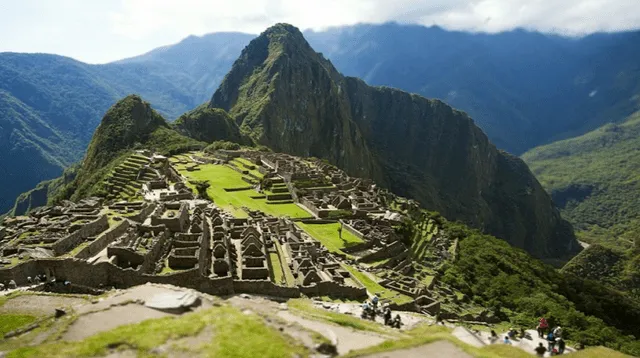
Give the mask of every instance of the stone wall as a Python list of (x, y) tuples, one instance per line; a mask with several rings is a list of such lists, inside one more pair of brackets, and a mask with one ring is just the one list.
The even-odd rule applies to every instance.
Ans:
[(295, 287), (286, 287), (277, 285), (270, 281), (266, 280), (233, 280), (233, 286), (236, 293), (258, 294), (272, 296), (294, 298), (300, 297), (300, 290)]
[(367, 297), (367, 290), (363, 287), (344, 286), (332, 281), (322, 281), (309, 286), (301, 286), (299, 291), (308, 296), (328, 296), (338, 298), (354, 299), (355, 300)]
[(166, 242), (169, 236), (169, 232), (163, 231), (156, 239), (153, 246), (147, 253), (144, 257), (144, 261), (141, 269), (143, 273), (149, 273), (154, 271), (156, 264), (159, 260)]
[(363, 262), (368, 262), (380, 260), (385, 258), (394, 256), (400, 253), (406, 249), (405, 245), (399, 241), (397, 241), (372, 253), (368, 255), (362, 257), (357, 260)]
[(347, 231), (359, 238), (363, 240), (364, 240), (364, 234), (359, 231), (350, 225), (345, 221), (344, 220), (340, 220), (341, 225), (342, 223), (342, 228)]
[(96, 255), (103, 250), (112, 242), (117, 238), (125, 233), (130, 226), (128, 219), (123, 221), (115, 227), (101, 234), (91, 243), (77, 254), (75, 257), (81, 259), (88, 259)]
[(129, 217), (127, 218), (136, 222), (142, 222), (156, 209), (157, 205), (155, 204), (147, 204), (141, 209), (139, 213), (133, 216)]
[(106, 215), (103, 215), (94, 221), (88, 223), (76, 231), (61, 239), (51, 246), (55, 256), (60, 256), (70, 251), (81, 243), (85, 239), (92, 236), (95, 236), (109, 228), (108, 220)]

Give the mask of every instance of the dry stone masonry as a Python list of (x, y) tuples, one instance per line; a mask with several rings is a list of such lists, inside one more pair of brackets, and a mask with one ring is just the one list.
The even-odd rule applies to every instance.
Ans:
[[(425, 218), (418, 234), (410, 241), (397, 232), (406, 215), (420, 211), (418, 203), (396, 197), (369, 180), (350, 177), (337, 168), (318, 159), (303, 159), (284, 154), (237, 150), (220, 150), (213, 153), (194, 153), (168, 158), (143, 150), (131, 155), (105, 179), (107, 194), (102, 198), (91, 198), (75, 203), (64, 201), (61, 205), (36, 209), (26, 216), (6, 218), (0, 227), (0, 283), (14, 281), (19, 285), (27, 284), (27, 277), (46, 275), (89, 287), (127, 287), (146, 282), (170, 283), (215, 294), (228, 294), (236, 292), (257, 293), (286, 297), (326, 295), (356, 299), (375, 294), (380, 287), (394, 294), (381, 300), (396, 304), (392, 295), (408, 297), (402, 308), (433, 314), (455, 315), (454, 309), (447, 310), (447, 303), (462, 300), (454, 292), (439, 284), (437, 277), (438, 268), (449, 260), (454, 260), (457, 242), (439, 231), (437, 221)], [(236, 187), (223, 189), (228, 193), (252, 191), (250, 198), (272, 205), (293, 204), (309, 213), (309, 218), (274, 217), (257, 210), (242, 208), (243, 215), (226, 211), (213, 201), (196, 199), (188, 175), (199, 172), (205, 166), (227, 166), (243, 178)], [(316, 225), (338, 227), (337, 236), (349, 235), (359, 240), (336, 250), (327, 248), (321, 239), (303, 228)]]

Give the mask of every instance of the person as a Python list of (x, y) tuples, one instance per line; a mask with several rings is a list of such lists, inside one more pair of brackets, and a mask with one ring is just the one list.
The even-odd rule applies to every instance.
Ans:
[(505, 336), (503, 342), (505, 344), (512, 345), (512, 343), (510, 339), (509, 340), (509, 336)]
[(389, 307), (387, 303), (384, 308), (384, 323), (385, 325), (389, 325), (391, 321), (392, 317), (391, 309)]
[(553, 351), (555, 344), (555, 338), (553, 334), (553, 332), (549, 332), (548, 336), (547, 334), (548, 347), (548, 351), (551, 352)]
[(543, 357), (547, 350), (543, 345), (543, 343), (539, 343), (539, 346), (534, 349), (538, 357)]
[(497, 333), (493, 330), (491, 330), (491, 335), (489, 339), (492, 345), (494, 343), (498, 340), (498, 336)]
[(392, 327), (400, 329), (402, 324), (400, 315), (398, 314), (397, 314), (394, 319), (392, 323)]
[(554, 335), (554, 337), (559, 338), (563, 337), (562, 336), (562, 328), (560, 326), (556, 327), (553, 331)]
[(543, 338), (545, 333), (545, 331), (548, 327), (548, 325), (547, 320), (543, 317), (542, 316), (539, 320), (539, 325), (538, 323), (537, 329), (539, 336), (539, 338)]
[(520, 329), (520, 338), (522, 339), (526, 338), (527, 334), (522, 326)]
[(368, 300), (365, 300), (361, 306), (362, 308), (362, 315), (361, 313), (362, 318), (368, 318), (369, 314), (370, 316), (369, 310), (370, 312), (370, 306)]
[(377, 307), (379, 300), (379, 296), (378, 298), (377, 294), (374, 294), (373, 298), (372, 299), (373, 310), (375, 311), (377, 308)]
[(560, 337), (557, 341), (558, 349), (558, 354), (563, 354), (565, 350), (566, 346), (566, 345), (565, 341), (561, 338)]

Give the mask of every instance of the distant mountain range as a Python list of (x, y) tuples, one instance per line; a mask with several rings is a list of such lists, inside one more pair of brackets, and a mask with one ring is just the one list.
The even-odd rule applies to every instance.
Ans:
[[(518, 154), (537, 145), (584, 133), (607, 122), (622, 120), (638, 108), (640, 88), (640, 33), (597, 34), (580, 39), (567, 38), (523, 31), (514, 31), (493, 35), (446, 31), (441, 28), (384, 24), (380, 25), (360, 25), (330, 29), (323, 32), (306, 32), (305, 36), (313, 47), (323, 53), (343, 74), (361, 77), (370, 84), (391, 86), (430, 97), (440, 98), (457, 108), (468, 112), (499, 148)], [(149, 101), (165, 117), (173, 119), (205, 102), (220, 83), (243, 48), (255, 35), (236, 33), (219, 33), (198, 37), (190, 37), (177, 44), (157, 49), (140, 56), (104, 65), (89, 65), (71, 59), (53, 55), (0, 53), (0, 199), (0, 213), (9, 210), (16, 197), (40, 181), (58, 176), (64, 167), (80, 159), (102, 115), (118, 99), (130, 93), (137, 93)]]

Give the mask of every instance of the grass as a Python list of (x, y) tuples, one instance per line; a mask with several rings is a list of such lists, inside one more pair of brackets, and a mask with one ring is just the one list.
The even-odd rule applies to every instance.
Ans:
[(244, 206), (252, 210), (259, 210), (269, 215), (280, 217), (284, 216), (288, 216), (292, 218), (308, 218), (312, 216), (294, 203), (288, 204), (269, 205), (265, 199), (254, 199), (250, 196), (255, 196), (259, 194), (253, 190), (248, 190), (228, 192), (223, 189), (228, 188), (248, 187), (250, 185), (242, 180), (242, 175), (228, 167), (223, 165), (205, 164), (207, 165), (200, 165), (200, 171), (187, 172), (184, 165), (176, 165), (176, 169), (182, 174), (190, 179), (201, 180), (208, 180), (211, 185), (207, 190), (208, 195), (212, 198), (215, 204), (231, 213), (237, 217), (247, 217), (247, 215), (241, 208)]
[(170, 340), (194, 336), (203, 331), (206, 326), (213, 325), (214, 339), (198, 347), (190, 347), (191, 353), (212, 357), (227, 357), (231, 358), (252, 357), (281, 357), (307, 354), (306, 349), (286, 337), (282, 336), (278, 331), (266, 326), (258, 316), (244, 314), (233, 307), (221, 306), (196, 313), (186, 314), (177, 318), (170, 317), (145, 321), (137, 324), (122, 326), (110, 331), (97, 334), (79, 342), (59, 342), (33, 347), (25, 347), (9, 353), (7, 357), (35, 357), (39, 356), (56, 357), (69, 357), (102, 356), (108, 353), (110, 347), (118, 347), (122, 349), (131, 349), (137, 352), (138, 356), (151, 356), (151, 350)]
[[(292, 288), (295, 284), (295, 279), (292, 272), (290, 268), (285, 262), (280, 262), (282, 263), (281, 267), (283, 270), (284, 277), (286, 281), (286, 285)], [(284, 255), (283, 250), (278, 240), (274, 241), (279, 257), (283, 258), (284, 261)]]
[(243, 158), (235, 158), (233, 161), (236, 166), (242, 170), (245, 170), (259, 178), (263, 178), (265, 176), (256, 169), (250, 169), (248, 168), (252, 166), (257, 167), (257, 165), (252, 163), (248, 160)]
[(361, 239), (346, 230), (342, 229), (342, 238), (339, 234), (337, 229), (341, 227), (341, 223), (319, 224), (307, 224), (298, 222), (297, 225), (315, 239), (319, 241), (331, 252), (335, 252), (342, 253), (342, 249), (364, 242)]
[(35, 321), (36, 317), (30, 315), (8, 314), (0, 314), (0, 336), (3, 336), (7, 333), (19, 328), (27, 325)]
[(86, 241), (83, 242), (77, 246), (67, 254), (65, 255), (69, 257), (74, 257), (91, 243), (92, 242)]
[(272, 269), (273, 280), (276, 284), (280, 284), (285, 281), (284, 276), (284, 274), (281, 265), (280, 259), (277, 253), (269, 253)]
[(387, 299), (398, 304), (402, 304), (407, 303), (413, 301), (411, 297), (404, 295), (392, 290), (385, 288), (376, 282), (372, 279), (366, 274), (348, 265), (344, 264), (342, 266), (352, 274), (357, 280), (361, 282), (370, 293), (377, 293), (381, 299)]

